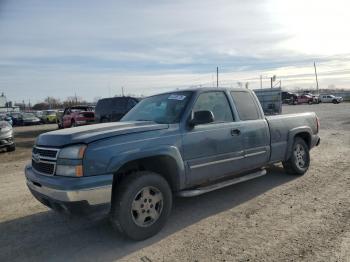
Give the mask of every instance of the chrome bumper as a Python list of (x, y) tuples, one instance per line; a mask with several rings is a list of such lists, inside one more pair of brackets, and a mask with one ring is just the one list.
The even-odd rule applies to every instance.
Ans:
[(50, 188), (31, 181), (27, 179), (27, 185), (30, 189), (39, 193), (53, 200), (65, 202), (75, 202), (86, 201), (90, 205), (96, 205), (108, 203), (111, 201), (111, 197), (112, 185), (104, 186), (93, 188), (77, 190), (69, 191)]
[(31, 192), (39, 201), (43, 199), (53, 202), (72, 203), (83, 202), (91, 206), (109, 203), (111, 202), (112, 187), (113, 181), (113, 175), (104, 175), (89, 177), (84, 177), (78, 178), (42, 175), (37, 173), (29, 163), (25, 169), (26, 183)]

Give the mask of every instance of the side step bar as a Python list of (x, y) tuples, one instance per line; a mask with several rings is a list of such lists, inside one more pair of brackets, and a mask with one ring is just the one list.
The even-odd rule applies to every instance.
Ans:
[(265, 169), (249, 174), (248, 174), (244, 176), (220, 182), (219, 183), (203, 187), (193, 189), (185, 190), (178, 192), (178, 196), (183, 197), (191, 197), (200, 195), (209, 192), (222, 188), (235, 184), (239, 183), (259, 177), (265, 175), (267, 173)]

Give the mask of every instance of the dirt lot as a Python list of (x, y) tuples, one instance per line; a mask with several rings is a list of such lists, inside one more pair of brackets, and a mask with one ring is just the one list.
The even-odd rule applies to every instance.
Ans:
[(124, 239), (110, 228), (106, 217), (74, 218), (63, 217), (46, 208), (34, 199), (26, 188), (23, 172), (25, 164), (29, 161), (31, 148), (35, 136), (42, 132), (51, 130), (56, 127), (47, 125), (16, 128), (17, 151), (13, 153), (0, 153), (0, 261), (113, 261), (118, 259), (128, 261), (294, 261), (350, 261), (350, 103), (337, 105), (327, 104), (283, 107), (284, 113), (314, 111), (319, 115), (321, 123), (321, 145), (311, 152), (312, 164), (306, 175), (299, 177), (286, 175), (280, 165), (270, 168), (266, 176), (194, 198), (175, 200), (173, 212), (168, 223), (162, 232), (151, 239), (141, 242), (134, 242)]

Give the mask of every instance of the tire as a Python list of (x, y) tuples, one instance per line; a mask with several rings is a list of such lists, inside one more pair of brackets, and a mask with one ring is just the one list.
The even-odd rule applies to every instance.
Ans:
[(112, 205), (110, 217), (112, 226), (125, 236), (134, 240), (144, 240), (158, 233), (164, 226), (170, 214), (172, 206), (172, 193), (169, 185), (163, 177), (155, 173), (146, 171), (132, 173), (124, 178), (120, 185), (115, 185), (112, 197)]
[(308, 102), (309, 105), (313, 104), (313, 103), (310, 99)]
[(71, 122), (71, 127), (77, 127), (76, 122), (74, 121)]
[(11, 152), (15, 151), (16, 147), (14, 143), (13, 145), (8, 146), (7, 148), (7, 152)]
[(331, 102), (333, 102), (333, 104), (337, 104), (339, 102), (335, 99)]
[(282, 162), (283, 166), (285, 170), (288, 174), (298, 175), (302, 175), (305, 174), (308, 169), (310, 164), (310, 160), (309, 149), (306, 143), (302, 138), (298, 137), (295, 137), (292, 149), (292, 153), (290, 157), (287, 161)]

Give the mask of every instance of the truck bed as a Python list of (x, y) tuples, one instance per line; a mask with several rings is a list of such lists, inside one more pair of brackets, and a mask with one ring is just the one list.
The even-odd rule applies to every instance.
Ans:
[(305, 136), (309, 138), (309, 147), (312, 143), (316, 143), (313, 140), (312, 134), (316, 133), (317, 127), (317, 119), (316, 114), (312, 112), (306, 113), (288, 114), (282, 115), (266, 116), (267, 121), (270, 129), (271, 142), (271, 150), (270, 163), (277, 162), (286, 159), (288, 152), (288, 146), (291, 146), (290, 140), (294, 138), (294, 134), (298, 132), (302, 131)]

